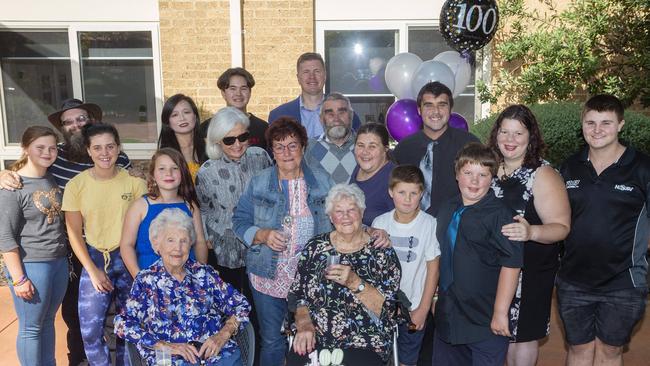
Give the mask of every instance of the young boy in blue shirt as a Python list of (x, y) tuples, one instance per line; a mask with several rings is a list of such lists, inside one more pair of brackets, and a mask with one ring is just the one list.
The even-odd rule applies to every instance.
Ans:
[(439, 294), (434, 316), (436, 328), (434, 338), (433, 364), (437, 366), (480, 365), (504, 366), (509, 342), (509, 308), (517, 287), (519, 272), (523, 262), (523, 244), (509, 240), (501, 234), (502, 226), (512, 222), (515, 215), (503, 202), (495, 197), (490, 187), (491, 180), (497, 171), (498, 162), (491, 149), (479, 143), (469, 143), (458, 153), (455, 164), (455, 171), (460, 194), (442, 206), (438, 216), (437, 237), (441, 247)]
[(415, 329), (410, 329), (407, 324), (400, 325), (398, 331), (398, 356), (400, 365), (405, 366), (416, 365), (424, 336), (424, 330), (427, 316), (431, 308), (433, 296), (438, 282), (440, 247), (435, 236), (436, 226), (436, 221), (434, 217), (419, 209), (424, 187), (424, 175), (418, 167), (411, 165), (402, 165), (394, 168), (390, 174), (389, 183), (389, 193), (395, 205), (394, 209), (375, 218), (372, 227), (385, 230), (390, 236), (391, 241), (400, 261), (402, 272), (400, 287), (411, 303), (409, 314)]

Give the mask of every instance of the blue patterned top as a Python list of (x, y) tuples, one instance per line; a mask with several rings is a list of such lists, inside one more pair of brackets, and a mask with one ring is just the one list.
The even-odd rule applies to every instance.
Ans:
[[(115, 332), (117, 336), (137, 345), (138, 350), (147, 364), (155, 364), (155, 352), (152, 347), (159, 341), (175, 343), (187, 343), (191, 341), (203, 342), (209, 337), (219, 332), (225, 322), (230, 316), (235, 315), (240, 324), (240, 331), (248, 320), (250, 305), (244, 296), (238, 292), (229, 284), (224, 282), (213, 268), (188, 259), (185, 265), (186, 277), (180, 282), (167, 272), (160, 259), (147, 269), (141, 271), (136, 277), (125, 307), (120, 314), (115, 317)], [(219, 354), (206, 360), (206, 365), (213, 365), (219, 360), (230, 356), (237, 348), (237, 344), (231, 338), (221, 350)], [(172, 355), (173, 365), (180, 365), (184, 362), (179, 355)]]

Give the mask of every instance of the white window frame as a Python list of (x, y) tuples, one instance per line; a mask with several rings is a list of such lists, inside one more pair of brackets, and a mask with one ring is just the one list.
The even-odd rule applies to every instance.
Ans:
[[(67, 32), (68, 36), (73, 94), (74, 98), (82, 99), (81, 65), (78, 32), (108, 32), (149, 31), (151, 35), (152, 58), (155, 96), (156, 136), (154, 142), (144, 143), (124, 143), (122, 148), (131, 160), (138, 160), (149, 159), (157, 147), (157, 136), (161, 128), (160, 116), (163, 104), (163, 95), (161, 54), (159, 22), (2, 22), (3, 30), (29, 31), (34, 30)], [(4, 102), (4, 91), (1, 78), (0, 79), (0, 120), (1, 125), (0, 132), (0, 168), (5, 169), (4, 160), (17, 160), (21, 154), (21, 149), (18, 143), (6, 143), (5, 137), (6, 121)]]
[[(408, 30), (412, 27), (439, 27), (439, 20), (435, 19), (429, 20), (387, 20), (333, 21), (329, 20), (317, 21), (315, 26), (316, 52), (325, 55), (325, 31), (363, 31), (386, 30), (398, 30), (396, 46), (396, 53), (408, 52)], [(483, 60), (481, 60), (477, 53), (477, 58), (474, 86), (480, 77), (484, 79), (490, 76), (490, 70), (486, 69), (492, 63), (485, 61), (489, 61), (491, 54), (488, 46), (482, 50)], [(489, 114), (490, 107), (490, 103), (481, 103), (474, 92), (475, 99), (474, 118), (476, 122)], [(350, 97), (381, 97), (390, 96), (393, 94), (350, 94)]]

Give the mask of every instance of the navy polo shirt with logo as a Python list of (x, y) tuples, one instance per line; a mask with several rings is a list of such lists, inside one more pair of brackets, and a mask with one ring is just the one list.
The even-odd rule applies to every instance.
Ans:
[(613, 290), (647, 286), (646, 274), (648, 265), (645, 257), (647, 252), (650, 229), (650, 216), (647, 211), (650, 200), (650, 157), (637, 151), (631, 147), (627, 147), (621, 158), (598, 175), (588, 157), (588, 147), (570, 157), (561, 165), (560, 172), (564, 179), (569, 197), (572, 213), (571, 231), (565, 241), (565, 250), (558, 275), (562, 280), (577, 286), (594, 290)]

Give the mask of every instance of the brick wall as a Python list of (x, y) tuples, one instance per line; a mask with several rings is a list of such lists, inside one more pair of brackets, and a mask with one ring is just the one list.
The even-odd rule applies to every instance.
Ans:
[(162, 60), (163, 93), (165, 98), (177, 93), (183, 93), (193, 98), (201, 111), (201, 119), (206, 119), (220, 107), (224, 104), (216, 84), (216, 79), (226, 68), (230, 67), (231, 55), (229, 28), (229, 0), (159, 0), (160, 20), (160, 37)]
[(295, 62), (300, 54), (315, 50), (314, 29), (314, 15), (313, 0), (244, 0), (242, 4), (244, 36), (244, 67), (252, 73), (256, 80), (248, 110), (261, 118), (266, 119), (270, 110), (283, 103), (295, 98), (301, 91), (296, 79)]

